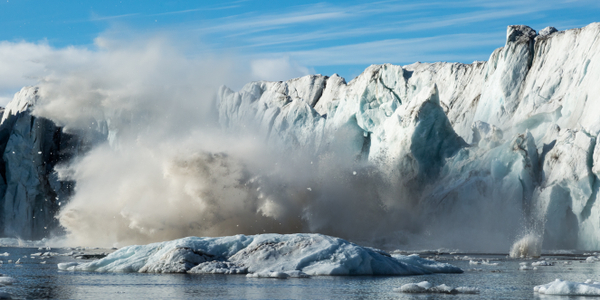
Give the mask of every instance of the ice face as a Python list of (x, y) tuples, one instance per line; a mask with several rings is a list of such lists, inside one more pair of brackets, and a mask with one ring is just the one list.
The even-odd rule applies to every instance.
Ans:
[(0, 191), (3, 201), (1, 207), (2, 214), (3, 236), (15, 236), (26, 239), (40, 239), (47, 236), (57, 228), (55, 216), (59, 209), (59, 202), (67, 200), (72, 188), (72, 183), (59, 181), (54, 171), (54, 167), (58, 161), (70, 159), (78, 149), (77, 138), (61, 131), (53, 122), (47, 119), (31, 116), (31, 108), (36, 102), (39, 96), (37, 88), (29, 87), (22, 89), (8, 105), (4, 112), (0, 126), (0, 149), (2, 153)]
[[(580, 29), (557, 31), (553, 26), (541, 30), (539, 35), (528, 26), (508, 26), (505, 46), (496, 50), (487, 62), (476, 62), (470, 65), (446, 63), (423, 64), (419, 63), (407, 66), (373, 65), (348, 84), (335, 76), (318, 81), (326, 83), (320, 98), (299, 101), (284, 88), (278, 88), (292, 83), (251, 83), (238, 93), (230, 91), (220, 94), (219, 109), (225, 128), (236, 129), (242, 124), (261, 124), (269, 142), (290, 146), (289, 140), (304, 141), (309, 131), (310, 141), (293, 144), (310, 152), (322, 153), (328, 147), (347, 156), (368, 161), (387, 174), (386, 178), (401, 186), (410, 183), (411, 197), (419, 199), (419, 210), (440, 226), (430, 226), (430, 232), (442, 232), (446, 235), (461, 231), (478, 238), (487, 237), (500, 245), (512, 243), (525, 233), (537, 235), (545, 248), (594, 248), (599, 245), (597, 220), (600, 213), (597, 205), (598, 141), (600, 122), (594, 112), (599, 104), (600, 86), (594, 83), (600, 76), (600, 46), (594, 42), (600, 34), (600, 23), (595, 23)], [(269, 125), (283, 123), (271, 114), (275, 121), (265, 121), (266, 114), (255, 113), (261, 109), (280, 110), (293, 115), (296, 122), (285, 126)], [(308, 77), (302, 81), (294, 80), (295, 88), (309, 91), (321, 88), (321, 84), (308, 87), (299, 86), (298, 82), (311, 83)], [(247, 117), (244, 121), (234, 116), (234, 111), (243, 111)], [(472, 145), (468, 148), (462, 139)]]
[(216, 238), (203, 238), (191, 237), (172, 241), (141, 246), (133, 246), (125, 247), (100, 260), (83, 264), (71, 263), (59, 264), (58, 269), (109, 272), (195, 273), (230, 274), (250, 274), (254, 277), (273, 277), (277, 278), (302, 277), (313, 275), (410, 275), (440, 273), (463, 273), (460, 269), (451, 265), (424, 259), (414, 255), (409, 257), (398, 255), (392, 256), (382, 251), (361, 247), (338, 238), (317, 234), (263, 234), (252, 236), (241, 235)]

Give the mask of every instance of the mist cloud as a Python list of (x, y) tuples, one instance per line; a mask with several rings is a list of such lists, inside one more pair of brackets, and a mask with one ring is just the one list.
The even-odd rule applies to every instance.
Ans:
[(238, 133), (221, 131), (216, 118), (215, 93), (220, 85), (239, 86), (253, 79), (285, 79), (289, 76), (302, 75), (310, 70), (286, 58), (278, 59), (246, 61), (234, 56), (218, 55), (206, 50), (191, 54), (188, 46), (161, 34), (142, 38), (118, 39), (103, 36), (96, 39), (94, 49), (71, 47), (57, 50), (44, 44), (4, 44), (4, 47), (29, 47), (42, 49), (31, 71), (37, 78), (41, 96), (33, 111), (34, 115), (51, 119), (67, 131), (81, 135), (92, 147), (69, 162), (55, 168), (60, 179), (76, 181), (74, 195), (61, 208), (58, 218), (67, 233), (66, 244), (73, 245), (116, 246), (162, 241), (187, 236), (215, 236), (236, 234), (318, 232), (360, 241), (386, 240), (400, 231), (413, 231), (416, 227), (396, 188), (383, 179), (378, 170), (367, 163), (343, 161), (335, 155), (335, 150), (311, 155), (302, 150), (279, 149), (265, 144), (264, 140), (248, 131)]

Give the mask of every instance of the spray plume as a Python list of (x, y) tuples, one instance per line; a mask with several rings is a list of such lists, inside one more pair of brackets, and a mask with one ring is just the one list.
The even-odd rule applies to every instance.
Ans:
[[(173, 40), (163, 35), (127, 41), (102, 37), (96, 39), (96, 50), (80, 48), (51, 49), (46, 44), (39, 47), (45, 51), (35, 61), (43, 66), (39, 84), (41, 96), (33, 111), (34, 115), (50, 119), (69, 132), (82, 136), (91, 147), (71, 161), (56, 168), (60, 179), (76, 181), (74, 194), (57, 217), (67, 233), (63, 243), (71, 245), (118, 246), (167, 240), (191, 235), (210, 236), (272, 232), (319, 232), (362, 241), (371, 241), (391, 232), (389, 228), (413, 229), (412, 217), (401, 206), (389, 207), (387, 197), (394, 189), (382, 179), (382, 174), (365, 162), (347, 162), (336, 157), (334, 148), (329, 153), (307, 154), (302, 151), (286, 151), (265, 145), (264, 141), (248, 132), (238, 134), (222, 131), (217, 123), (215, 96), (219, 85), (238, 86), (255, 78), (261, 61), (251, 62), (247, 68), (237, 58), (220, 55), (189, 55)], [(264, 76), (267, 69), (277, 70), (277, 76), (298, 72), (298, 66), (287, 59), (270, 61), (258, 74)]]

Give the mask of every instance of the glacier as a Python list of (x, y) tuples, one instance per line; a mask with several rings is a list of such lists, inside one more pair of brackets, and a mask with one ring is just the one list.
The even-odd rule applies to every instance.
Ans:
[[(470, 64), (440, 62), (405, 65), (372, 65), (349, 83), (339, 76), (312, 75), (280, 82), (252, 81), (238, 91), (220, 87), (213, 108), (224, 136), (251, 137), (279, 153), (270, 163), (256, 167), (256, 161), (220, 154), (202, 154), (193, 159), (181, 159), (175, 164), (177, 176), (197, 176), (186, 165), (202, 159), (210, 161), (200, 165), (218, 170), (194, 185), (195, 177), (180, 183), (169, 182), (164, 186), (177, 187), (209, 198), (200, 204), (219, 210), (218, 200), (208, 184), (221, 175), (228, 177), (218, 189), (230, 189), (220, 211), (197, 215), (190, 204), (190, 215), (203, 220), (209, 215), (222, 224), (253, 224), (255, 218), (272, 225), (268, 230), (318, 232), (378, 246), (437, 247), (506, 251), (517, 241), (514, 252), (539, 254), (540, 249), (600, 249), (600, 205), (598, 199), (600, 168), (600, 119), (595, 115), (600, 108), (600, 22), (581, 28), (562, 31), (549, 27), (538, 32), (524, 25), (508, 26), (505, 45), (492, 53), (488, 61), (477, 61)], [(120, 230), (139, 231), (146, 235), (166, 231), (167, 222), (142, 222), (143, 217), (135, 208), (141, 204), (127, 206), (119, 213), (123, 218), (134, 215), (137, 219), (120, 227), (75, 224), (96, 213), (76, 215), (92, 205), (80, 204), (69, 211), (63, 205), (87, 187), (57, 175), (55, 169), (84, 157), (99, 144), (118, 150), (122, 122), (110, 119), (111, 113), (100, 114), (88, 130), (71, 130), (34, 107), (41, 105), (37, 87), (25, 87), (4, 110), (0, 128), (2, 233), (29, 239), (45, 237), (62, 226), (68, 233), (80, 228), (116, 231), (105, 236), (126, 236)], [(202, 223), (196, 219), (179, 226), (198, 235), (230, 234), (263, 231), (233, 226), (220, 230), (195, 229), (189, 224)], [(235, 166), (235, 175), (222, 166)], [(227, 219), (224, 212), (232, 212), (234, 219)], [(78, 222), (66, 223), (65, 215)], [(229, 263), (218, 264), (229, 271)], [(158, 213), (150, 218), (161, 219)]]
[(60, 227), (58, 221), (55, 217), (60, 208), (61, 201), (65, 203), (71, 194), (74, 182), (59, 180), (54, 168), (59, 162), (68, 160), (76, 155), (82, 147), (82, 140), (75, 135), (67, 133), (50, 120), (32, 115), (32, 108), (39, 99), (38, 88), (31, 87), (21, 89), (3, 111), (0, 123), (0, 151), (2, 155), (0, 162), (0, 193), (2, 201), (0, 205), (0, 218), (3, 236), (38, 240), (60, 231)]
[(324, 275), (415, 275), (438, 273), (462, 273), (461, 269), (451, 265), (421, 258), (416, 255), (407, 256), (397, 255), (393, 256), (380, 250), (362, 247), (338, 238), (317, 234), (262, 234), (251, 236), (239, 235), (226, 237), (210, 238), (189, 237), (176, 240), (145, 245), (124, 247), (99, 260), (83, 263), (62, 263), (57, 266), (60, 270), (81, 271), (115, 272), (166, 273), (219, 274), (246, 274), (250, 277), (272, 277), (276, 278), (301, 277)]
[(537, 32), (528, 26), (508, 26), (505, 46), (494, 51), (487, 62), (461, 63), (417, 63), (405, 66), (372, 65), (349, 83), (338, 76), (313, 75), (282, 82), (252, 82), (236, 92), (224, 87), (220, 91), (218, 110), (222, 126), (236, 132), (259, 132), (267, 143), (290, 149), (297, 148), (319, 155), (333, 150), (349, 162), (361, 160), (374, 165), (385, 174), (384, 178), (408, 191), (415, 213), (429, 217), (424, 232), (436, 232), (437, 237), (455, 234), (471, 239), (508, 245), (531, 232), (543, 236), (543, 248), (600, 249), (600, 213), (597, 199), (599, 167), (598, 140), (600, 121), (596, 114), (600, 104), (600, 86), (596, 83), (600, 75), (600, 23), (593, 23), (583, 28), (561, 31), (549, 27)]

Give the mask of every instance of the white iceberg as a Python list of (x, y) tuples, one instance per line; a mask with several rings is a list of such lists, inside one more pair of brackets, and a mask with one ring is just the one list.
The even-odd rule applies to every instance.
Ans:
[(342, 239), (319, 234), (264, 234), (251, 236), (240, 235), (224, 237), (208, 238), (191, 237), (170, 241), (145, 245), (124, 247), (102, 259), (86, 263), (58, 263), (59, 270), (113, 272), (185, 273), (249, 274), (253, 277), (269, 277), (273, 278), (304, 277), (311, 275), (413, 275), (437, 273), (462, 273), (461, 269), (451, 265), (424, 259), (414, 255), (408, 256), (396, 255), (392, 256), (382, 251), (359, 246)]
[(453, 288), (445, 284), (434, 286), (427, 281), (423, 281), (419, 283), (413, 283), (405, 284), (398, 288), (393, 290), (397, 292), (408, 293), (427, 293), (450, 294), (477, 294), (480, 292), (478, 288), (470, 287), (461, 287)]
[(539, 261), (533, 262), (530, 264), (535, 267), (536, 266), (554, 266), (554, 262), (550, 262), (543, 260)]
[(18, 282), (14, 278), (0, 274), (0, 285), (10, 285), (16, 282)]
[(471, 265), (483, 265), (494, 266), (498, 266), (499, 264), (500, 263), (489, 262), (489, 260), (483, 259), (479, 261), (477, 260), (470, 260), (469, 263)]
[(593, 282), (589, 280), (583, 283), (577, 282), (565, 281), (558, 279), (550, 283), (543, 285), (535, 286), (533, 291), (540, 294), (553, 295), (576, 296), (600, 296), (600, 282)]
[(599, 260), (599, 258), (598, 257), (590, 256), (586, 258), (586, 262), (589, 263), (593, 263)]

